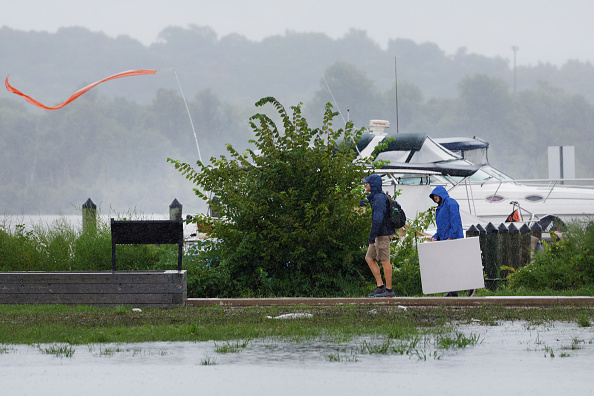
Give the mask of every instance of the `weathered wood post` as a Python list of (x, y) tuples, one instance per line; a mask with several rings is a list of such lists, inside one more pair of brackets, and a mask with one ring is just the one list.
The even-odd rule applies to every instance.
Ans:
[(508, 228), (509, 234), (509, 249), (507, 252), (508, 262), (508, 266), (509, 266), (517, 270), (520, 266), (521, 254), (521, 246), (520, 233), (518, 228), (511, 222)]
[(82, 205), (82, 223), (83, 233), (96, 234), (97, 227), (97, 223), (96, 212), (97, 207), (90, 198)]
[(472, 225), (467, 229), (466, 234), (466, 238), (474, 237), (478, 237), (479, 235), (478, 229), (477, 229), (475, 225)]
[(502, 270), (502, 267), (509, 266), (508, 257), (509, 241), (509, 229), (502, 222), (498, 228), (499, 235), (498, 242), (498, 256), (499, 258), (498, 267), (499, 278), (505, 279), (509, 271)]
[(466, 232), (466, 236), (467, 238), (471, 237), (475, 237), (479, 236), (479, 235), (478, 231), (475, 225), (471, 225), (467, 230)]
[(520, 227), (521, 251), (521, 266), (527, 265), (531, 260), (531, 231), (529, 226), (525, 223)]
[(479, 244), (481, 252), (481, 257), (482, 261), (483, 271), (485, 271), (486, 265), (486, 230), (479, 224), (477, 224), (476, 227), (479, 234)]
[(532, 254), (536, 253), (536, 250), (539, 243), (542, 238), (542, 228), (540, 224), (536, 222), (531, 226), (531, 233), (530, 231), (531, 239), (531, 252)]
[[(476, 226), (474, 225), (472, 225), (467, 229), (466, 234), (466, 238), (477, 237), (479, 238), (479, 246), (480, 244), (480, 233)], [(481, 249), (481, 260), (483, 268), (483, 272), (484, 270), (484, 258), (482, 252), (482, 247)]]
[(169, 214), (170, 220), (181, 220), (182, 218), (182, 211), (183, 205), (176, 199), (175, 198), (169, 207)]
[(498, 276), (498, 236), (498, 229), (490, 222), (486, 227), (486, 245), (484, 253), (485, 257), (485, 263), (484, 270), (487, 277), (487, 289), (494, 290), (497, 288)]

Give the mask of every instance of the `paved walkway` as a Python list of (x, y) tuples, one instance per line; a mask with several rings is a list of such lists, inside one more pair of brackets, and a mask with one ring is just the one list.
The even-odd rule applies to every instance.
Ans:
[(535, 307), (560, 306), (585, 306), (594, 307), (594, 297), (584, 297), (578, 296), (574, 297), (556, 296), (524, 296), (514, 297), (495, 296), (491, 297), (405, 297), (383, 298), (235, 298), (188, 298), (185, 306), (210, 306), (214, 305), (227, 306), (291, 306), (295, 305), (322, 306), (347, 305), (351, 304), (360, 305), (391, 305), (408, 307), (409, 306), (457, 306), (461, 307), (491, 305)]

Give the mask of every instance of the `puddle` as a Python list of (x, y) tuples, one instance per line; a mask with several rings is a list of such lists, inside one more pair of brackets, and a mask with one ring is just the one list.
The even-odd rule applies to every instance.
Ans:
[[(487, 395), (499, 395), (503, 392), (555, 395), (569, 390), (581, 394), (591, 394), (594, 383), (591, 372), (594, 361), (594, 329), (561, 322), (537, 326), (522, 322), (504, 322), (498, 326), (462, 325), (444, 339), (452, 343), (441, 343), (434, 337), (422, 337), (404, 342), (382, 338), (360, 338), (346, 342), (312, 341), (287, 342), (274, 339), (242, 340), (225, 342), (169, 342), (82, 345), (44, 344), (36, 346), (16, 345), (0, 345), (0, 384), (7, 395), (74, 395), (83, 392), (86, 396), (111, 394), (158, 395), (175, 392), (182, 394), (220, 394), (234, 392), (243, 395), (283, 394), (287, 395), (320, 394), (362, 395), (375, 390), (413, 394), (453, 395), (461, 391), (472, 391)], [(461, 348), (454, 342), (456, 338), (470, 342)]]

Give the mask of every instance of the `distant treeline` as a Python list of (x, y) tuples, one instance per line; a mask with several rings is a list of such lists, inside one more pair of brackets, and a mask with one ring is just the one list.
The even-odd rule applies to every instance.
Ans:
[[(322, 34), (289, 33), (254, 42), (236, 34), (220, 38), (208, 27), (170, 28), (163, 30), (160, 42), (147, 47), (127, 37), (112, 38), (80, 28), (60, 29), (56, 34), (0, 29), (1, 70), (13, 86), (48, 105), (56, 105), (84, 85), (124, 70), (143, 68), (175, 69), (187, 99), (203, 159), (224, 154), (226, 142), (243, 151), (253, 136), (248, 119), (257, 111), (253, 104), (262, 97), (273, 96), (287, 107), (304, 102), (304, 114), (312, 126), (320, 124), (325, 103), (330, 102), (358, 127), (366, 126), (370, 119), (386, 119), (391, 122), (390, 133), (423, 133), (433, 136), (480, 136), (491, 143), (490, 160), (497, 166), (517, 178), (546, 177), (547, 145), (575, 145), (578, 177), (594, 177), (591, 132), (594, 127), (594, 69), (591, 64), (569, 61), (560, 69), (551, 65), (521, 66), (514, 75), (506, 59), (484, 57), (461, 50), (449, 56), (432, 43), (416, 44), (409, 40), (392, 40), (384, 51), (363, 32), (355, 30), (335, 41)], [(167, 157), (193, 162), (199, 157), (191, 126), (174, 74), (165, 70), (157, 75), (121, 79), (101, 85), (59, 111), (41, 111), (5, 91), (0, 96), (0, 147), (3, 165), (0, 169), (0, 208), (9, 213), (66, 213), (90, 197), (106, 209), (124, 211), (135, 207), (145, 213), (164, 212), (175, 197), (191, 212), (204, 208), (193, 195), (191, 185), (165, 162)]]

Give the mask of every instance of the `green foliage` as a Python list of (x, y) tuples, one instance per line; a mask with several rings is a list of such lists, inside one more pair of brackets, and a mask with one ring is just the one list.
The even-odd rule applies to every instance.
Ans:
[(508, 288), (516, 290), (521, 288), (535, 290), (550, 290), (555, 291), (577, 289), (592, 285), (594, 281), (594, 223), (591, 221), (586, 224), (575, 222), (568, 225), (560, 241), (553, 237), (553, 242), (545, 245), (544, 251), (537, 253), (532, 262), (509, 276)]
[[(335, 290), (354, 279), (360, 279), (362, 258), (360, 252), (370, 225), (369, 215), (356, 210), (364, 196), (361, 180), (367, 173), (368, 160), (355, 160), (352, 144), (361, 134), (361, 130), (355, 130), (350, 122), (342, 129), (334, 130), (332, 121), (336, 114), (329, 103), (326, 107), (321, 128), (311, 129), (301, 114), (301, 105), (292, 107), (293, 113), (290, 117), (283, 106), (273, 98), (263, 98), (255, 106), (271, 105), (276, 108), (284, 129), (282, 133), (273, 120), (264, 114), (256, 114), (249, 120), (258, 140), (251, 141), (256, 147), (240, 154), (230, 145), (226, 146), (231, 157), (211, 158), (210, 166), (198, 161), (196, 170), (186, 163), (169, 159), (181, 173), (198, 186), (195, 193), (209, 203), (220, 218), (212, 227), (211, 237), (218, 239), (217, 249), (220, 259), (210, 265), (231, 276), (232, 284), (226, 284), (227, 293), (237, 296), (299, 296), (335, 294)], [(211, 226), (211, 219), (199, 216), (197, 221), (204, 226)], [(202, 273), (209, 271), (202, 267)]]
[[(51, 224), (35, 224), (30, 231), (21, 223), (13, 225), (6, 218), (0, 226), (0, 271), (98, 271), (111, 270), (111, 233), (109, 224), (104, 221), (98, 220), (96, 234), (85, 233), (62, 217)], [(117, 262), (118, 270), (158, 270), (177, 269), (177, 245), (117, 245)]]

